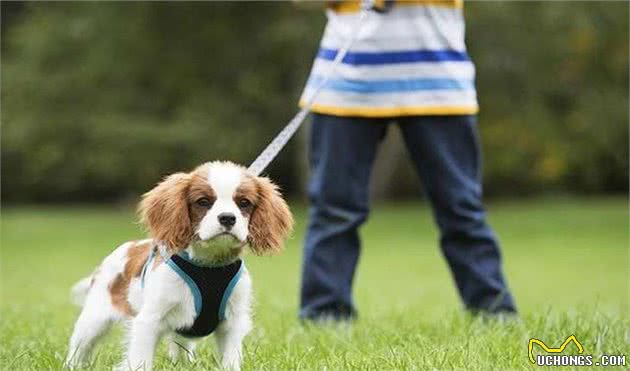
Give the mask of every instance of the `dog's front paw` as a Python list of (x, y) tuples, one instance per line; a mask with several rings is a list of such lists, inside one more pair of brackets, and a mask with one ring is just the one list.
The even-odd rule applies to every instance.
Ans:
[(238, 354), (233, 356), (228, 355), (224, 355), (224, 356), (221, 363), (222, 363), (222, 367), (227, 370), (234, 371), (240, 371), (241, 367), (240, 367), (241, 362), (240, 357)]
[(197, 358), (194, 350), (188, 350), (186, 353), (186, 359), (191, 363), (195, 363)]
[(87, 358), (84, 351), (83, 353), (80, 348), (76, 348), (69, 351), (63, 363), (63, 368), (71, 370), (87, 366), (85, 359)]
[(152, 364), (149, 362), (133, 362), (127, 359), (126, 359), (120, 363), (113, 368), (112, 371), (152, 371)]
[(64, 369), (73, 370), (78, 368), (82, 366), (81, 362), (80, 362), (77, 360), (71, 358), (64, 360), (63, 367)]
[(224, 362), (222, 362), (222, 365), (223, 369), (231, 371), (240, 371), (241, 369), (240, 364), (238, 363), (230, 363), (228, 364)]
[(171, 362), (175, 363), (179, 362), (182, 357), (186, 360), (191, 363), (195, 362), (196, 358), (195, 353), (195, 347), (194, 343), (190, 342), (188, 343), (184, 342), (170, 341), (168, 345), (168, 356)]

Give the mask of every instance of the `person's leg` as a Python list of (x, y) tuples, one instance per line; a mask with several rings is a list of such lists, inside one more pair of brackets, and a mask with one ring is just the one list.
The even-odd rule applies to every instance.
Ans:
[(311, 205), (304, 249), (300, 309), (300, 318), (305, 319), (333, 318), (338, 319), (353, 318), (356, 314), (352, 299), (352, 283), (360, 247), (358, 228), (366, 219), (368, 214), (368, 188), (370, 175), (378, 144), (386, 132), (386, 122), (378, 119), (348, 118), (314, 114), (310, 137), (310, 165), (311, 171), (308, 192)]
[(424, 117), (409, 117), (399, 120), (405, 142), (433, 207), (435, 217), (441, 233), (441, 247), (450, 267), (459, 292), (466, 307), (472, 311), (499, 312), (515, 312), (516, 308), (502, 273), (500, 252), (495, 235), (486, 222), (485, 213), (481, 200), (482, 194), (480, 153), (475, 116), (428, 116)]

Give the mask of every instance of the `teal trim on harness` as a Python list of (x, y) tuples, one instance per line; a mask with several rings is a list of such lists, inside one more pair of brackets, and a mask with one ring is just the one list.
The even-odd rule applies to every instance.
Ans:
[[(199, 285), (184, 269), (189, 268), (180, 267), (181, 261), (175, 262), (172, 257), (165, 261), (165, 262), (176, 274), (182, 278), (189, 288), (193, 296), (196, 319), (201, 315), (204, 304), (204, 300)], [(240, 279), (244, 268), (244, 262), (241, 261), (238, 270), (226, 285), (220, 301), (218, 311), (218, 317), (219, 323), (227, 318), (226, 314), (227, 304), (231, 296), (236, 285)], [(146, 274), (155, 258), (157, 252), (156, 249), (152, 249), (150, 254), (141, 271), (141, 285), (144, 289), (144, 282)], [(185, 250), (177, 254), (177, 256), (188, 263), (198, 267), (203, 267), (195, 263), (195, 262)], [(220, 267), (207, 267), (204, 269), (222, 269)]]
[(180, 268), (173, 260), (169, 259), (166, 263), (172, 269), (182, 278), (189, 287), (193, 296), (194, 300), (194, 305), (196, 314), (196, 318), (201, 312), (202, 304), (202, 300), (201, 293), (198, 287), (194, 281), (182, 270)]
[(141, 272), (141, 287), (144, 288), (144, 283), (145, 275), (147, 270), (154, 258), (155, 254), (155, 249), (151, 249), (151, 253), (149, 256), (149, 257), (145, 263)]
[(187, 251), (184, 250), (177, 254), (178, 255), (183, 259), (192, 264), (194, 264), (193, 260), (190, 257), (190, 256)]
[(242, 273), (245, 264), (243, 262), (240, 267), (236, 274), (229, 283), (224, 293), (220, 304), (219, 311), (219, 320), (222, 321), (226, 319), (225, 312), (226, 306), (234, 288), (238, 282)]

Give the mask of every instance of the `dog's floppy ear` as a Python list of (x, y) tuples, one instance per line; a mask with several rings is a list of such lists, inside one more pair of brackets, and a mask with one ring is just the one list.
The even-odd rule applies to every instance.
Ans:
[(189, 214), (187, 198), (188, 189), (190, 185), (191, 175), (184, 173), (176, 173), (167, 177), (160, 183), (150, 191), (144, 194), (138, 209), (141, 221), (145, 224), (152, 238), (157, 240), (166, 244), (168, 248), (176, 252), (186, 247), (190, 241), (193, 235), (192, 227)]
[(253, 252), (258, 255), (262, 255), (266, 253), (278, 253), (283, 247), (284, 241), (287, 239), (293, 228), (293, 218), (287, 204), (279, 192), (277, 187), (267, 178), (263, 177), (256, 177), (255, 179), (257, 190), (257, 201), (249, 222), (249, 234), (248, 238), (250, 247)]

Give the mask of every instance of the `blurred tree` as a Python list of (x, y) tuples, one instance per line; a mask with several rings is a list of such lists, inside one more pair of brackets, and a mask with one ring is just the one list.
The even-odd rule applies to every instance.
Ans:
[(587, 192), (627, 192), (628, 186), (628, 3), (615, 2), (587, 3), (553, 3), (537, 2), (515, 3), (494, 2), (490, 4), (479, 2), (467, 3), (468, 47), (477, 67), (477, 82), (481, 108), (480, 121), (485, 152), (485, 178), (487, 192), (511, 194), (556, 190)]
[[(17, 5), (2, 1), (2, 198), (6, 201), (102, 201), (139, 194), (170, 172), (188, 169), (210, 159), (227, 159), (248, 165), (296, 110), (295, 104), (312, 63), (325, 20), (323, 11), (305, 11), (286, 3), (142, 2), (29, 3)], [(628, 30), (628, 3), (517, 4), (474, 2), (466, 4), (469, 50), (477, 64), (487, 189), (490, 194), (536, 193), (545, 191), (626, 192), (628, 187)], [(302, 142), (294, 140), (268, 170), (288, 192), (297, 192), (305, 172), (303, 161), (296, 161)], [(406, 164), (393, 164), (396, 172), (387, 188), (402, 196), (414, 192), (418, 185)]]
[[(6, 51), (3, 56), (3, 135), (2, 142), (4, 199), (41, 199), (48, 200), (81, 199), (100, 200), (143, 191), (169, 172), (190, 168), (210, 159), (227, 159), (248, 164), (295, 110), (294, 104), (300, 92), (325, 17), (307, 24), (287, 4), (183, 3), (29, 3), (28, 16), (8, 30)], [(292, 155), (297, 150), (291, 145), (270, 169), (283, 185), (290, 188), (294, 184)], [(310, 39), (310, 47), (299, 45)]]

